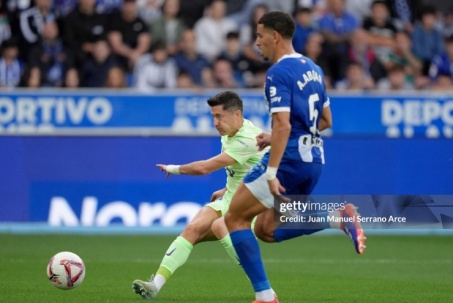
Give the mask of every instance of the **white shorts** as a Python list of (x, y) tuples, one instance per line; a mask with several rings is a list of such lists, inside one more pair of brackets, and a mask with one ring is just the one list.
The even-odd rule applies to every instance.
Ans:
[(265, 174), (261, 174), (261, 175), (252, 181), (248, 182), (244, 182), (244, 185), (248, 188), (255, 198), (257, 198), (265, 207), (269, 209), (273, 207), (274, 207), (274, 197), (271, 193), (269, 187)]

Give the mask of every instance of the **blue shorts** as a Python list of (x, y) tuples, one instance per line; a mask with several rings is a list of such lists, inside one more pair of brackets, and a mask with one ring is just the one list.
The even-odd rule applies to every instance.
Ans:
[[(322, 172), (323, 164), (315, 162), (311, 163), (282, 159), (277, 172), (277, 178), (279, 179), (280, 183), (286, 190), (285, 195), (310, 195), (317, 183)], [(267, 180), (265, 174), (269, 158), (269, 154), (266, 154), (250, 171), (244, 178), (244, 184), (261, 203), (268, 208), (272, 208), (274, 205), (274, 196), (270, 193)]]

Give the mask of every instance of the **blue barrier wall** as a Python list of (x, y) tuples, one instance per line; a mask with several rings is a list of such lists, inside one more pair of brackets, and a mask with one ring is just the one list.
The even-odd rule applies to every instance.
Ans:
[[(212, 126), (209, 108), (206, 103), (206, 99), (215, 93), (211, 92), (197, 95), (187, 93), (175, 94), (145, 95), (136, 93), (114, 92), (84, 92), (70, 93), (63, 91), (22, 92), (5, 93), (0, 96), (0, 134), (46, 133), (59, 134), (78, 134), (89, 135), (95, 132), (99, 134), (125, 133), (138, 135), (175, 132), (180, 133), (203, 133), (216, 132)], [(335, 136), (372, 136), (398, 138), (403, 137), (453, 138), (453, 96), (420, 94), (413, 95), (331, 95), (331, 102), (334, 124), (329, 134)], [(245, 116), (253, 121), (258, 127), (269, 128), (269, 114), (264, 104), (261, 90), (239, 92), (244, 101)]]
[[(223, 170), (208, 176), (195, 177), (187, 176), (173, 176), (169, 179), (155, 167), (155, 163), (184, 163), (210, 157), (220, 151), (219, 137), (38, 137), (14, 137), (2, 136), (0, 142), (0, 221), (27, 222), (47, 222), (52, 225), (79, 226), (103, 226), (120, 221), (128, 226), (146, 226), (157, 224), (168, 226), (186, 222), (210, 196), (213, 191), (223, 187), (226, 176)], [(359, 138), (350, 139), (330, 138), (325, 141), (326, 163), (322, 178), (316, 190), (317, 194), (453, 194), (453, 140)]]

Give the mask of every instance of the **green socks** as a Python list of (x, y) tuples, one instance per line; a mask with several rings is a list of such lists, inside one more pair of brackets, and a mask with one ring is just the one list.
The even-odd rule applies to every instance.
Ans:
[(162, 275), (167, 281), (173, 273), (181, 266), (186, 262), (189, 256), (193, 249), (193, 245), (188, 241), (179, 235), (172, 243), (169, 247), (161, 263), (157, 274)]
[(222, 245), (228, 254), (233, 260), (237, 265), (240, 265), (239, 259), (237, 256), (236, 252), (229, 234), (228, 233), (225, 237), (220, 240), (219, 240), (222, 244)]

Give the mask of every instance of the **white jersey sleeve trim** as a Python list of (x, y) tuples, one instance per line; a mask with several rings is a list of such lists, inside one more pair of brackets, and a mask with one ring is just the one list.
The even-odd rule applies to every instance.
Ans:
[(290, 112), (290, 110), (291, 112), (290, 107), (274, 107), (276, 108), (271, 108), (270, 113), (285, 112)]
[(326, 98), (328, 99), (324, 102), (323, 107), (324, 108), (328, 107), (329, 105), (330, 107), (330, 98)]

